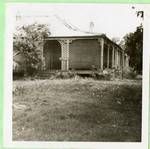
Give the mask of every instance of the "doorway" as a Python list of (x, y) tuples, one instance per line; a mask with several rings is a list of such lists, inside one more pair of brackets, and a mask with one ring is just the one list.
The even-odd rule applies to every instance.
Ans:
[(61, 55), (61, 47), (60, 43), (56, 40), (49, 40), (45, 42), (44, 46), (44, 50), (45, 64), (46, 70), (60, 70), (61, 68), (61, 63), (60, 59)]

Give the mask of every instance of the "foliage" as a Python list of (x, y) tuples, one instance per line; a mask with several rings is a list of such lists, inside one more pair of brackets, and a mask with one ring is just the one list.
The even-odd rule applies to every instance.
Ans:
[(43, 38), (49, 36), (50, 33), (47, 25), (43, 24), (38, 24), (34, 23), (36, 24), (26, 25), (28, 26), (23, 26), (19, 28), (17, 28), (15, 33), (14, 36), (13, 45), (15, 54), (17, 52), (18, 52), (22, 55), (23, 55), (25, 59), (24, 64), (25, 62), (26, 72), (28, 75), (32, 75), (36, 70), (40, 69), (41, 65), (42, 65), (41, 58), (39, 53), (41, 49), (39, 48), (42, 46), (43, 42)]
[(140, 27), (139, 25), (134, 33), (130, 33), (128, 34), (124, 37), (125, 43), (125, 50), (130, 57), (129, 61), (129, 65), (135, 70), (133, 71), (137, 71), (137, 73), (142, 73), (142, 61), (143, 45), (143, 27), (141, 24)]
[(124, 71), (123, 76), (124, 78), (129, 79), (135, 79), (137, 75), (135, 71), (131, 68), (124, 68), (123, 73)]
[(51, 79), (68, 79), (73, 78), (77, 75), (73, 72), (69, 72), (71, 71), (67, 72), (56, 72), (52, 77), (51, 75)]

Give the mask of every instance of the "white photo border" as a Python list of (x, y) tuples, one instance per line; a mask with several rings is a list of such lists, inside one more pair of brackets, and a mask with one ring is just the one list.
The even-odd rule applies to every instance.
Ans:
[[(119, 6), (126, 5), (139, 5), (143, 8), (144, 8), (144, 28), (143, 49), (143, 72), (142, 93), (142, 141), (140, 142), (57, 142), (29, 141), (12, 141), (12, 84), (13, 84), (12, 80), (13, 52), (13, 29), (14, 31), (13, 25), (14, 21), (13, 14), (13, 10), (15, 5), (31, 5), (31, 3), (7, 3), (6, 6), (6, 20), (5, 43), (4, 62), (5, 66), (4, 77), (4, 117), (3, 124), (4, 136), (3, 141), (4, 139), (4, 147), (8, 148), (41, 148), (46, 149), (50, 148), (57, 149), (104, 149), (112, 148), (117, 149), (135, 149), (133, 148), (140, 149), (148, 149), (148, 123), (149, 101), (149, 65), (150, 37), (150, 18), (148, 19), (146, 15), (145, 14), (146, 14), (150, 16), (150, 13), (148, 14), (148, 10), (150, 10), (150, 4), (114, 4), (117, 5), (121, 5)], [(32, 5), (40, 5), (42, 6), (47, 5), (52, 3), (35, 3)], [(104, 4), (98, 3), (95, 5), (110, 5), (108, 4)], [(81, 5), (85, 5), (87, 4), (83, 4)], [(73, 2), (72, 5), (74, 5)]]

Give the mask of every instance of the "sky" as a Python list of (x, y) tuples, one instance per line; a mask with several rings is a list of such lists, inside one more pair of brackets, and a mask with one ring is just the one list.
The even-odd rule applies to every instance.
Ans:
[[(81, 35), (85, 35), (85, 32), (80, 32), (83, 31), (89, 31), (90, 29), (90, 21), (94, 23), (92, 31), (100, 34), (104, 33), (105, 34), (110, 38), (116, 37), (121, 39), (128, 33), (133, 32), (137, 29), (135, 28), (140, 25), (142, 21), (142, 19), (137, 17), (136, 14), (136, 10), (131, 8), (134, 5), (130, 5), (108, 4), (23, 4), (21, 5), (16, 5), (13, 7), (14, 21), (16, 26), (31, 24), (36, 22), (39, 23), (43, 23), (48, 24), (51, 32), (52, 37), (53, 36), (64, 36)], [(69, 29), (63, 24), (64, 20), (70, 25), (79, 28), (81, 31), (75, 31)], [(16, 19), (16, 15), (21, 16), (20, 19)]]

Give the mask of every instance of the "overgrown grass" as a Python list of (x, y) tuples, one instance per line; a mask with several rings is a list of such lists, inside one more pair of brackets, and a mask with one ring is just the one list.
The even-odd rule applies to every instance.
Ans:
[(18, 81), (14, 81), (13, 90), (13, 140), (40, 141), (141, 141), (141, 97), (142, 99), (141, 81), (124, 80), (120, 81), (98, 81), (91, 79), (87, 79), (75, 78), (73, 79), (69, 79), (63, 80), (59, 79), (51, 80)]

